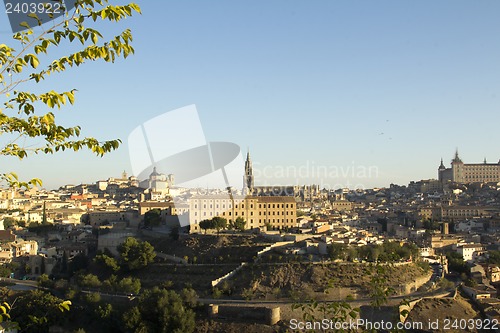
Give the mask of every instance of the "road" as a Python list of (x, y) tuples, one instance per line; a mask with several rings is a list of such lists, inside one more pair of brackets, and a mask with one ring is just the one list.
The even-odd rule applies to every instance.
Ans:
[[(223, 299), (199, 298), (198, 301), (204, 304), (295, 304), (299, 302), (289, 300), (249, 300)], [(436, 291), (424, 292), (416, 292), (409, 294), (405, 295), (391, 296), (387, 298), (388, 302), (388, 305), (392, 305), (399, 304), (401, 301), (423, 297), (428, 297), (438, 295), (443, 293), (443, 291), (434, 290)], [(340, 299), (317, 301), (319, 303), (324, 303), (345, 302), (349, 303), (370, 304), (373, 300), (373, 298), (359, 298), (348, 300), (344, 299)]]
[(12, 283), (14, 284), (14, 286), (10, 286), (7, 288), (14, 290), (32, 290), (38, 288), (38, 282), (36, 281), (26, 280), (22, 280), (7, 278), (1, 278), (0, 280), (1, 282)]

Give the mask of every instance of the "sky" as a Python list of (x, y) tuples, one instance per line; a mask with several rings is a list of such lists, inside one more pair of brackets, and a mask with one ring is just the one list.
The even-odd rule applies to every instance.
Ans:
[[(42, 87), (63, 90), (78, 89), (76, 104), (56, 112), (57, 119), (64, 125), (82, 125), (83, 134), (103, 139), (120, 138), (123, 142), (120, 149), (101, 158), (85, 152), (30, 157), (21, 161), (2, 156), (1, 171), (15, 171), (22, 178), (40, 177), (48, 190), (65, 184), (93, 183), (97, 180), (120, 176), (124, 170), (132, 174), (127, 138), (135, 128), (155, 117), (188, 105), (196, 105), (206, 140), (232, 142), (240, 146), (243, 154), (249, 149), (254, 164), (255, 184), (318, 184), (322, 187), (386, 187), (393, 183), (404, 185), (413, 180), (436, 178), (440, 158), (448, 167), (457, 147), (465, 163), (494, 162), (499, 161), (500, 85), (500, 1), (388, 1), (329, 0), (219, 1), (137, 0), (143, 12), (119, 24), (98, 24), (98, 29), (109, 36), (129, 27), (133, 32), (135, 55), (115, 63), (90, 63), (47, 80)], [(11, 44), (7, 15), (0, 13), (0, 43)], [(185, 138), (165, 134), (164, 145), (173, 147)], [(70, 50), (62, 48), (53, 55), (61, 55)], [(192, 134), (186, 126), (186, 139)], [(41, 89), (28, 85), (26, 89)]]

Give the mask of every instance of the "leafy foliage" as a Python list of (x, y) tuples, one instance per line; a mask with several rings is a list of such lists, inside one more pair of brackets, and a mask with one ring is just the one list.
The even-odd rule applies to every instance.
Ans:
[(493, 250), (489, 250), (491, 251), (488, 251), (488, 263), (493, 264), (500, 265), (500, 251)]
[(161, 222), (161, 210), (159, 209), (153, 209), (145, 213), (144, 220), (144, 224), (146, 227), (150, 227), (159, 226)]
[(200, 221), (199, 226), (200, 224), (200, 228), (205, 230), (205, 234), (207, 230), (208, 229), (216, 229), (219, 234), (220, 230), (224, 229), (228, 227), (228, 223), (226, 219), (221, 217), (217, 216), (209, 220), (207, 219)]
[(215, 227), (215, 225), (212, 220), (205, 219), (205, 220), (200, 221), (199, 225), (201, 229), (202, 229), (205, 231), (205, 235), (208, 229), (214, 229)]
[(371, 304), (374, 307), (380, 308), (383, 305), (388, 302), (388, 297), (395, 293), (395, 289), (387, 285), (388, 273), (386, 267), (378, 264), (371, 268), (370, 288), (370, 298), (372, 299)]
[(129, 270), (136, 270), (145, 267), (150, 263), (154, 261), (156, 254), (153, 247), (150, 243), (145, 241), (143, 242), (139, 241), (135, 238), (129, 236), (124, 242), (118, 246), (118, 251), (120, 254), (121, 259), (125, 267)]
[(109, 291), (113, 292), (131, 294), (138, 294), (141, 288), (141, 283), (139, 279), (130, 277), (125, 277), (119, 281), (116, 275), (112, 275), (111, 277), (103, 282), (104, 287)]
[[(312, 298), (302, 302), (296, 302), (292, 304), (292, 310), (300, 309), (302, 313), (302, 319), (306, 322), (314, 322), (321, 321), (325, 319), (330, 320), (334, 323), (344, 323), (357, 318), (361, 309), (353, 307), (346, 301), (324, 302), (316, 301), (313, 296)], [(335, 281), (331, 278), (325, 287), (325, 293), (328, 294), (335, 286)], [(353, 329), (341, 329), (335, 330), (335, 329), (331, 332), (346, 332), (357, 331)], [(297, 295), (291, 295), (292, 299), (297, 297)]]
[[(98, 20), (116, 22), (131, 16), (134, 11), (140, 13), (140, 8), (135, 4), (116, 6), (109, 4), (107, 0), (76, 0), (74, 9), (66, 13), (62, 17), (52, 21), (52, 26), (47, 29), (29, 29), (13, 34), (13, 43), (18, 49), (5, 44), (0, 44), (0, 94), (6, 98), (0, 111), (0, 134), (5, 136), (5, 145), (0, 148), (0, 155), (11, 156), (23, 159), (32, 154), (52, 154), (59, 151), (70, 150), (77, 151), (85, 148), (100, 156), (119, 147), (121, 140), (100, 141), (91, 137), (81, 138), (81, 126), (65, 127), (57, 123), (55, 113), (47, 110), (60, 109), (64, 106), (75, 102), (76, 89), (61, 91), (50, 90), (41, 92), (24, 91), (18, 88), (29, 82), (39, 83), (72, 67), (77, 67), (87, 62), (101, 60), (108, 62), (113, 62), (120, 57), (126, 58), (135, 52), (131, 45), (132, 35), (129, 29), (106, 41), (103, 35), (91, 26)], [(41, 184), (41, 179), (33, 179), (27, 182), (20, 181), (16, 173), (0, 173), (0, 180), (11, 186), (24, 187)], [(61, 47), (70, 45), (74, 52), (50, 61), (51, 54)]]
[(61, 324), (66, 318), (60, 314), (69, 310), (72, 303), (68, 300), (63, 300), (46, 292), (35, 290), (19, 296), (13, 304), (10, 312), (10, 316), (15, 319), (24, 332), (48, 332), (50, 326), (57, 324)]
[(0, 322), (6, 321), (11, 319), (9, 312), (10, 312), (11, 308), (10, 304), (6, 302), (3, 302), (0, 306)]
[(469, 269), (468, 271), (466, 264), (463, 259), (462, 255), (456, 252), (452, 251), (446, 254), (448, 265), (449, 270), (455, 272), (459, 273), (464, 274), (468, 273)]
[(86, 270), (89, 266), (90, 260), (85, 254), (81, 253), (73, 257), (69, 263), (68, 268), (68, 272), (69, 276), (73, 276), (76, 272), (83, 270)]
[(217, 231), (217, 233), (221, 232), (219, 231), (226, 228), (227, 226), (227, 220), (224, 218), (216, 216), (217, 217), (212, 218), (212, 220), (214, 227)]
[(83, 288), (96, 289), (101, 287), (102, 283), (96, 275), (90, 274), (82, 274), (78, 276), (77, 281), (79, 286)]
[(329, 245), (327, 249), (330, 259), (335, 260), (339, 259), (343, 260), (347, 259), (347, 245), (343, 244), (335, 243)]
[(233, 225), (236, 230), (243, 231), (245, 230), (246, 222), (242, 217), (237, 217), (233, 223)]
[(126, 312), (124, 315), (123, 321), (128, 331), (137, 332), (143, 332), (186, 333), (193, 332), (195, 328), (195, 313), (181, 296), (174, 291), (160, 289), (155, 287), (143, 293), (139, 299), (139, 305)]
[[(292, 305), (292, 309), (300, 309), (302, 313), (302, 319), (306, 322), (320, 322), (325, 319), (331, 320), (334, 323), (344, 323), (357, 318), (359, 312), (359, 308), (353, 308), (347, 301), (331, 302), (319, 302), (315, 300), (303, 303), (295, 303)], [(354, 329), (350, 330), (338, 329), (331, 332), (344, 332), (357, 331)], [(335, 328), (335, 325), (331, 326)]]
[(386, 242), (380, 245), (370, 244), (357, 248), (352, 246), (342, 250), (338, 245), (332, 245), (330, 256), (333, 255), (332, 259), (347, 259), (352, 260), (357, 259), (366, 260), (372, 262), (394, 262), (402, 260), (414, 259), (418, 257), (418, 247), (413, 244), (406, 243), (402, 245), (398, 242)]
[(116, 259), (113, 257), (107, 254), (101, 253), (103, 254), (97, 254), (95, 258), (93, 260), (95, 264), (99, 267), (99, 271), (103, 271), (111, 273), (116, 273), (119, 269), (120, 268)]

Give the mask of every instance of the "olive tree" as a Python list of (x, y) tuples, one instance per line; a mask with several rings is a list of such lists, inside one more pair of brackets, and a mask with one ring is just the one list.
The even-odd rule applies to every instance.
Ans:
[[(82, 137), (80, 126), (63, 126), (56, 121), (56, 110), (75, 102), (76, 88), (70, 88), (65, 91), (43, 90), (39, 93), (26, 90), (28, 86), (33, 87), (45, 80), (54, 79), (67, 69), (80, 66), (87, 62), (100, 60), (113, 63), (117, 58), (125, 58), (134, 52), (131, 31), (127, 29), (112, 38), (106, 38), (96, 29), (97, 21), (117, 22), (132, 16), (133, 12), (140, 13), (140, 8), (135, 4), (121, 5), (117, 6), (109, 4), (108, 0), (75, 0), (75, 5), (62, 16), (42, 25), (42, 21), (33, 14), (28, 14), (32, 22), (38, 22), (39, 27), (30, 27), (25, 21), (20, 24), (26, 29), (13, 34), (10, 45), (0, 43), (0, 94), (3, 98), (3, 106), (0, 105), (0, 155), (11, 156), (23, 159), (33, 154), (52, 154), (59, 151), (88, 149), (100, 156), (117, 148), (121, 142), (119, 139), (102, 141), (92, 137)], [(13, 170), (0, 170), (0, 181), (10, 186), (25, 187), (42, 183), (38, 178), (27, 181), (20, 181)], [(59, 56), (64, 49), (72, 50), (67, 55)]]

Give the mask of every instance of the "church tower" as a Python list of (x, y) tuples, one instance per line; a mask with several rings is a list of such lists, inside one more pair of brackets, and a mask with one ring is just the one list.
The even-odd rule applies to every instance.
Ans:
[(244, 193), (247, 194), (251, 194), (253, 193), (254, 185), (254, 180), (252, 167), (252, 163), (250, 157), (249, 151), (248, 150), (245, 165), (245, 171), (243, 183), (244, 187)]

